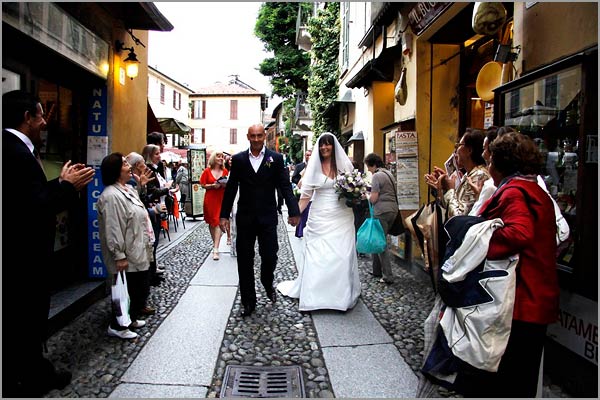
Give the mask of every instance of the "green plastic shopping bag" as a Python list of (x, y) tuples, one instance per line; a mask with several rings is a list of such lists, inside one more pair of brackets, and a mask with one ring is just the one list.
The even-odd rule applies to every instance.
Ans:
[(369, 203), (370, 217), (366, 219), (357, 232), (356, 247), (358, 253), (371, 254), (376, 254), (381, 253), (386, 250), (387, 243), (385, 233), (380, 222), (373, 214), (373, 208), (370, 202)]

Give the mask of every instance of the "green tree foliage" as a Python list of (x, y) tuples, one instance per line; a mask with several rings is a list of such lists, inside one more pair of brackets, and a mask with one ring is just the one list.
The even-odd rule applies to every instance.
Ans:
[(295, 97), (291, 97), (283, 101), (283, 118), (285, 125), (285, 135), (288, 139), (288, 147), (286, 147), (286, 152), (293, 162), (297, 163), (303, 160), (303, 140), (301, 137), (292, 134), (292, 123), (295, 118), (295, 105), (296, 101)]
[(311, 3), (277, 2), (264, 2), (260, 8), (254, 32), (257, 37), (264, 43), (265, 50), (273, 53), (273, 57), (264, 59), (259, 66), (260, 73), (269, 77), (273, 89), (273, 93), (285, 99), (294, 96), (297, 90), (306, 91), (308, 86), (307, 78), (309, 71), (310, 56), (295, 45), (296, 31), (296, 24), (299, 7), (310, 9)]
[(323, 132), (329, 131), (339, 137), (339, 123), (336, 116), (330, 117), (325, 117), (325, 111), (330, 104), (338, 98), (338, 84), (339, 70), (338, 63), (340, 28), (340, 21), (339, 14), (340, 6), (338, 2), (329, 2), (324, 10), (319, 10), (317, 16), (310, 19), (308, 26), (312, 41), (310, 75), (308, 81), (308, 99), (313, 119), (314, 141)]

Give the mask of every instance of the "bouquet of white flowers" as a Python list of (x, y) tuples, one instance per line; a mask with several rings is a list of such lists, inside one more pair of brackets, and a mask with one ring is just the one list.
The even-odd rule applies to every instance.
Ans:
[(366, 179), (366, 174), (362, 173), (357, 169), (350, 172), (341, 172), (335, 179), (334, 184), (334, 188), (337, 193), (340, 193), (338, 199), (345, 198), (345, 202), (348, 207), (352, 207), (354, 205), (359, 203), (361, 199), (364, 199), (367, 191), (370, 191), (371, 185)]

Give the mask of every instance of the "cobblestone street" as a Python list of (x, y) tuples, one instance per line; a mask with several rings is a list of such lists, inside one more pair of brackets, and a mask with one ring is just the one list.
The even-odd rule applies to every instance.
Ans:
[[(147, 318), (147, 325), (139, 330), (139, 338), (132, 341), (122, 341), (105, 335), (110, 313), (108, 296), (95, 304), (70, 324), (48, 339), (48, 357), (59, 367), (73, 371), (73, 380), (64, 390), (50, 392), (47, 397), (107, 397), (113, 392), (122, 377), (146, 343), (177, 303), (211, 250), (209, 234), (206, 224), (198, 224), (190, 235), (163, 253), (158, 262), (167, 268), (166, 280), (162, 285), (151, 289), (151, 302), (157, 307), (157, 313)], [(206, 397), (219, 397), (226, 365), (299, 365), (303, 368), (306, 397), (335, 397), (311, 313), (298, 312), (297, 301), (281, 296), (274, 305), (267, 301), (263, 290), (259, 287), (257, 310), (249, 319), (239, 317), (239, 293), (237, 297), (227, 323), (211, 383)], [(396, 284), (380, 283), (369, 274), (369, 257), (358, 258), (362, 288), (362, 300), (382, 326), (393, 339), (396, 348), (416, 374), (420, 366), (423, 349), (423, 322), (432, 307), (434, 296), (429, 283), (419, 281), (395, 263)], [(279, 260), (275, 282), (295, 278), (295, 263), (284, 223), (279, 223)], [(567, 397), (554, 389), (545, 387), (545, 397)], [(440, 390), (440, 397), (452, 396), (446, 391)]]

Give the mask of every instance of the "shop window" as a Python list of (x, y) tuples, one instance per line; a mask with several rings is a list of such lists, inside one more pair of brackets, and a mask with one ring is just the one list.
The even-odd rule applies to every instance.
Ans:
[(576, 214), (581, 211), (576, 207), (581, 186), (578, 182), (578, 173), (584, 160), (579, 159), (582, 154), (581, 117), (582, 74), (580, 65), (529, 82), (521, 87), (506, 92), (501, 95), (502, 102), (500, 124), (512, 127), (518, 131), (531, 137), (537, 145), (542, 156), (542, 177), (550, 194), (556, 201), (571, 230), (571, 237), (559, 246), (557, 262), (559, 269), (570, 272), (574, 270), (576, 259), (575, 254), (575, 240), (577, 233)]

